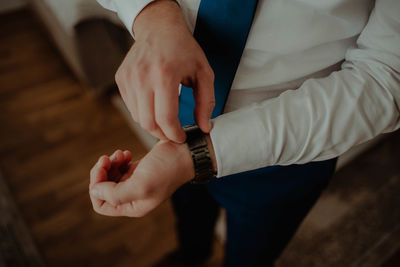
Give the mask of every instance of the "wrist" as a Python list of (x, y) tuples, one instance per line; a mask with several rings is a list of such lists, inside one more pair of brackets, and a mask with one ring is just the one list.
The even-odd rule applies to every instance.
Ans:
[(168, 141), (171, 145), (175, 146), (175, 148), (179, 156), (178, 158), (178, 162), (181, 162), (183, 167), (183, 174), (184, 172), (183, 179), (185, 179), (181, 182), (185, 183), (189, 182), (191, 180), (195, 177), (195, 169), (189, 147), (187, 143), (183, 143), (181, 144)]
[(156, 0), (146, 6), (136, 17), (134, 21), (132, 26), (132, 30), (137, 40), (142, 38), (148, 34), (157, 30), (170, 29), (176, 27), (182, 27), (187, 28), (183, 15), (179, 6), (177, 2), (173, 0)]

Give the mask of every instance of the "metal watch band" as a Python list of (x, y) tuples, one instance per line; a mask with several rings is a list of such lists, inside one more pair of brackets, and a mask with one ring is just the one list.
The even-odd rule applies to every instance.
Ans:
[(200, 129), (197, 125), (191, 125), (183, 127), (187, 137), (186, 143), (187, 143), (191, 154), (194, 165), (195, 171), (195, 177), (189, 183), (196, 184), (203, 184), (209, 181), (214, 178), (215, 174), (213, 170), (213, 167), (204, 133)]

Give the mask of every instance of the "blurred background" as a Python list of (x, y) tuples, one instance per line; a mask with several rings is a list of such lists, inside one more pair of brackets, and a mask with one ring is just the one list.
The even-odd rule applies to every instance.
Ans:
[[(128, 49), (132, 44), (132, 39), (114, 14), (105, 10), (93, 0), (0, 0), (0, 258), (0, 266), (152, 266), (177, 245), (174, 233), (174, 219), (170, 203), (166, 202), (146, 217), (138, 219), (104, 217), (93, 212), (88, 195), (89, 171), (100, 155), (110, 154), (118, 148), (132, 150), (134, 159), (140, 159), (155, 142), (129, 119), (114, 82), (114, 74)], [(279, 259), (276, 266), (400, 266), (400, 132), (397, 131), (355, 148), (340, 158), (337, 172), (331, 183)], [(216, 230), (215, 253), (206, 266), (221, 266), (224, 242), (224, 217), (222, 214)]]

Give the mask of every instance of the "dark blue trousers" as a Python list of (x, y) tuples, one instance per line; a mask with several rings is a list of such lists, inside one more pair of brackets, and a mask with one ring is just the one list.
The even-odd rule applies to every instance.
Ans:
[(326, 161), (312, 162), (304, 165), (274, 166), (215, 179), (205, 185), (198, 185), (186, 184), (176, 191), (172, 198), (173, 207), (177, 217), (177, 225), (178, 239), (181, 252), (188, 261), (200, 261), (210, 256), (215, 224), (221, 206), (227, 210), (227, 241), (225, 251), (225, 266), (229, 267), (258, 266), (272, 266), (275, 261), (291, 238), (300, 224), (329, 182), (335, 169), (336, 159)]

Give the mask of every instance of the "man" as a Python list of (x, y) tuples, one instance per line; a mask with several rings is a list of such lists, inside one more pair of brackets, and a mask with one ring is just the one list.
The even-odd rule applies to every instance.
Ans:
[[(177, 1), (167, 0), (97, 0), (106, 7), (116, 11), (136, 41), (116, 74), (116, 80), (123, 99), (135, 120), (145, 129), (161, 140), (141, 161), (127, 166), (129, 170), (116, 182), (109, 181), (111, 161), (120, 167), (130, 160), (129, 152), (117, 151), (112, 158), (102, 157), (92, 170), (90, 192), (94, 208), (98, 213), (111, 216), (144, 216), (172, 194), (173, 205), (178, 218), (178, 238), (180, 247), (174, 258), (188, 264), (203, 262), (209, 256), (213, 229), (220, 205), (226, 208), (228, 230), (225, 265), (230, 266), (265, 266), (272, 265), (328, 182), (334, 170), (335, 158), (357, 144), (370, 140), (381, 133), (393, 131), (399, 128), (400, 72), (400, 2), (396, 0), (322, 1), (270, 0), (258, 1), (251, 27), (226, 103), (223, 114), (210, 121), (214, 106), (220, 104), (214, 98), (221, 90), (217, 84), (224, 82), (213, 58), (205, 47), (213, 42), (197, 31), (205, 25), (212, 34), (215, 22), (203, 22), (207, 17), (206, 1), (186, 0)], [(193, 88), (195, 103), (194, 118), (204, 135), (183, 131), (181, 113), (188, 114), (192, 111), (182, 111), (182, 101), (186, 88), (179, 94), (179, 84)], [(203, 185), (186, 184), (194, 178), (195, 182), (204, 181), (200, 164), (193, 143), (206, 139), (205, 154), (210, 153), (210, 165), (218, 177)], [(227, 17), (228, 8), (220, 8), (218, 16), (207, 16), (211, 19)], [(232, 16), (227, 18), (233, 23), (240, 18)], [(200, 159), (207, 163), (207, 155)], [(231, 46), (225, 46), (229, 53)]]

